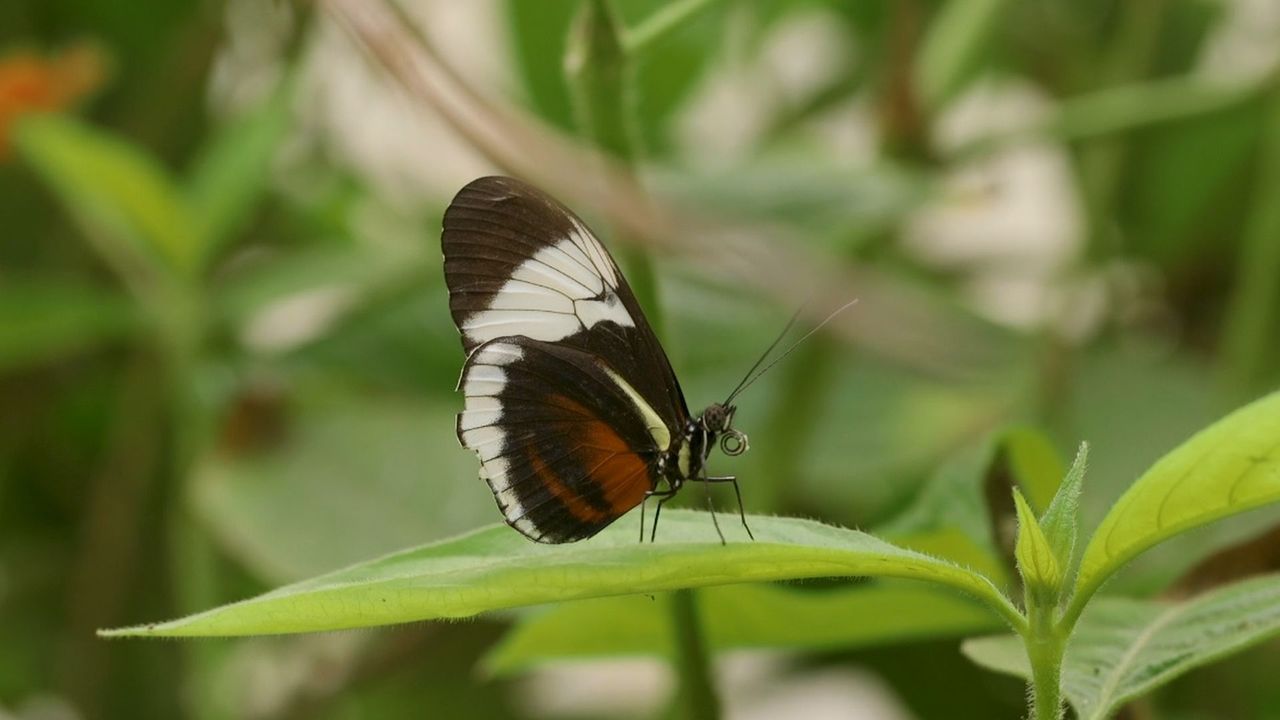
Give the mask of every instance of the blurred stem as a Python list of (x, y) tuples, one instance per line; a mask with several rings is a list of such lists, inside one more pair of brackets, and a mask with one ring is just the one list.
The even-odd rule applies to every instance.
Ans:
[(1276, 200), (1280, 192), (1280, 90), (1272, 90), (1267, 107), (1267, 116), (1252, 213), (1245, 226), (1234, 293), (1230, 299), (1222, 343), (1222, 372), (1227, 402), (1234, 406), (1269, 388), (1275, 382), (1276, 360), (1276, 330), (1280, 325), (1280, 204)]
[(162, 407), (154, 380), (155, 358), (143, 352), (131, 359), (123, 377), (112, 415), (113, 421), (100, 472), (92, 478), (83, 520), (82, 537), (68, 583), (68, 639), (65, 686), (81, 708), (102, 707), (102, 696), (110, 674), (113, 650), (94, 635), (95, 629), (123, 624), (127, 597), (133, 589), (139, 553), (149, 524), (144, 512), (157, 470)]
[(648, 50), (654, 45), (688, 22), (700, 12), (708, 8), (720, 0), (676, 0), (665, 5), (630, 31), (625, 33), (623, 44), (628, 56), (633, 57)]
[[(631, 118), (634, 106), (632, 73), (616, 10), (610, 0), (584, 0), (570, 30), (565, 63), (575, 112), (581, 132), (598, 147), (617, 160), (625, 171), (626, 181), (634, 181), (634, 168), (638, 155)], [(652, 262), (634, 242), (621, 243), (621, 252), (629, 283), (655, 332), (661, 338), (663, 322)]]
[[(152, 308), (158, 320), (159, 352), (163, 359), (170, 424), (168, 523), (171, 580), (174, 584), (174, 597), (180, 614), (189, 614), (217, 605), (221, 599), (218, 589), (217, 554), (211, 539), (189, 508), (190, 482), (197, 461), (212, 431), (214, 420), (210, 405), (200, 394), (200, 374), (209, 323), (209, 312), (203, 288), (195, 285), (185, 285), (172, 295), (164, 307)], [(215, 685), (218, 676), (215, 671), (230, 648), (221, 644), (192, 643), (186, 646), (185, 652), (190, 671), (186, 675), (195, 686), (184, 689), (189, 697), (186, 706), (192, 717), (202, 720), (219, 720), (230, 717), (231, 710)]]
[[(1103, 87), (1114, 87), (1141, 80), (1146, 76), (1163, 24), (1167, 0), (1132, 0), (1118, 5), (1121, 15), (1118, 28), (1101, 63), (1098, 74)], [(1109, 255), (1110, 237), (1109, 228), (1128, 153), (1127, 140), (1122, 137), (1110, 137), (1094, 141), (1080, 151), (1080, 171), (1083, 178), (1082, 189), (1089, 210), (1090, 226), (1090, 251), (1096, 257)]]
[(1038, 421), (1044, 428), (1070, 435), (1070, 426), (1068, 410), (1074, 376), (1073, 365), (1076, 359), (1075, 347), (1050, 326), (1039, 331), (1033, 346), (1036, 356), (1035, 394), (1033, 410)]
[(677, 707), (683, 709), (683, 716), (691, 720), (710, 720), (720, 717), (721, 710), (712, 675), (710, 659), (704, 635), (695, 590), (684, 589), (673, 592), (671, 598), (672, 616), (675, 635), (675, 667), (678, 685)]
[(905, 161), (926, 162), (930, 160), (931, 149), (928, 139), (928, 120), (920, 104), (915, 79), (915, 65), (922, 32), (923, 12), (917, 0), (900, 0), (892, 4), (884, 61), (880, 64), (887, 69), (878, 101), (881, 132), (881, 149), (887, 156)]
[(622, 29), (612, 2), (608, 0), (584, 0), (571, 28), (566, 53), (566, 64), (580, 129), (592, 142), (628, 167), (634, 166), (637, 154), (629, 117), (635, 103), (631, 95), (631, 69), (621, 35)]
[[(753, 503), (765, 511), (776, 511), (790, 505), (784, 491), (797, 487), (795, 482), (781, 482), (780, 478), (793, 478), (808, 450), (808, 444), (815, 435), (830, 393), (832, 379), (830, 370), (840, 348), (820, 334), (806, 341), (780, 368), (784, 374), (763, 434), (768, 442), (761, 465), (771, 482), (755, 484), (752, 489)], [(760, 497), (765, 491), (770, 495)]]
[[(634, 181), (634, 167), (638, 155), (630, 120), (633, 106), (631, 72), (616, 10), (608, 0), (584, 0), (570, 32), (565, 64), (579, 125), (583, 134), (602, 150), (614, 157), (625, 170), (628, 182)], [(690, 720), (719, 718), (719, 707), (695, 595), (689, 590), (681, 590), (672, 595), (672, 624), (674, 631), (676, 676), (679, 684), (677, 705)], [(632, 243), (626, 243), (624, 258), (633, 290), (656, 334), (661, 337), (662, 325), (655, 278), (650, 260)]]
[(942, 4), (925, 33), (915, 64), (913, 81), (918, 102), (924, 106), (930, 114), (934, 114), (963, 87), (983, 53), (990, 46), (1010, 3), (1006, 0), (950, 0)]
[[(204, 528), (192, 515), (186, 503), (187, 493), (180, 488), (179, 496), (170, 505), (170, 543), (175, 594), (180, 613), (189, 614), (217, 605), (220, 599), (216, 548)], [(181, 689), (189, 716), (201, 720), (229, 720), (235, 716), (231, 703), (226, 699), (225, 687), (220, 686), (218, 669), (235, 646), (228, 643), (208, 643), (196, 642), (183, 645), (188, 670), (184, 675), (189, 686)]]

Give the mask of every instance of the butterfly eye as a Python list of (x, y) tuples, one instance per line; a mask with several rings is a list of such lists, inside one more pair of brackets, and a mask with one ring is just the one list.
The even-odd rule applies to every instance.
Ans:
[(719, 442), (721, 450), (724, 454), (731, 456), (736, 456), (745, 453), (749, 448), (748, 438), (746, 434), (734, 429), (728, 429), (721, 436)]

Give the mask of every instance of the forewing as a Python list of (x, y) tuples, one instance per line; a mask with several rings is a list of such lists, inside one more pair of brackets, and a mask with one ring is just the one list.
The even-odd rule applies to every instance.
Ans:
[(644, 500), (659, 478), (656, 463), (670, 442), (671, 430), (628, 383), (596, 357), (575, 348), (518, 337), (495, 339), (475, 349), (468, 359), (459, 385), (467, 400), (457, 424), (459, 440), (481, 458), (481, 477), (487, 481), (508, 524), (535, 541), (553, 543), (568, 542), (590, 537)]
[(626, 378), (669, 425), (682, 426), (689, 413), (667, 358), (615, 262), (589, 229), (567, 208), (540, 191), (520, 181), (504, 177), (484, 177), (470, 183), (458, 193), (445, 213), (442, 240), (446, 281), (450, 292), (450, 308), (467, 353), (493, 339), (516, 336), (577, 348), (600, 359)]

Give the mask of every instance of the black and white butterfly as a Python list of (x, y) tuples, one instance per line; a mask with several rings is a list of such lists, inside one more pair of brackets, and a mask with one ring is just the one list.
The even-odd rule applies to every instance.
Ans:
[(444, 214), (442, 240), (450, 309), (467, 356), (459, 384), (466, 406), (457, 419), (459, 442), (479, 455), (482, 477), (487, 481), (508, 524), (532, 540), (548, 543), (572, 542), (592, 536), (652, 496), (658, 500), (653, 533), (663, 504), (687, 482), (731, 483), (738, 495), (739, 515), (750, 536), (735, 477), (708, 475), (706, 462), (717, 441), (724, 452), (735, 456), (747, 450), (747, 436), (732, 427), (735, 395), (748, 384), (751, 372), (724, 403), (713, 403), (697, 416), (691, 415), (667, 357), (616, 263), (588, 228), (566, 207), (528, 184), (508, 177), (483, 177), (464, 186)]

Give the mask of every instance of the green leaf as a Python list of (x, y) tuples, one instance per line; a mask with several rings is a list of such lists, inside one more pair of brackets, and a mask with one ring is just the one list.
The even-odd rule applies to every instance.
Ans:
[(81, 285), (35, 281), (22, 283), (6, 283), (0, 287), (0, 371), (46, 361), (87, 348), (97, 343), (121, 336), (135, 328), (138, 320), (131, 300), (119, 294)]
[(564, 63), (580, 133), (598, 147), (626, 164), (633, 162), (636, 155), (636, 145), (631, 126), (633, 99), (630, 94), (632, 74), (623, 44), (622, 29), (612, 3), (601, 0), (583, 0), (571, 28)]
[(1262, 86), (1224, 83), (1191, 75), (1167, 78), (1113, 87), (1066, 99), (1054, 114), (1027, 127), (1010, 131), (1002, 130), (993, 135), (978, 138), (956, 149), (952, 157), (964, 157), (987, 152), (1030, 137), (1049, 137), (1064, 141), (1075, 141), (1127, 132), (1154, 125), (1214, 115), (1257, 98)]
[(439, 431), (452, 426), (458, 405), (454, 398), (433, 402), (345, 387), (329, 372), (320, 383), (296, 388), (291, 398), (257, 402), (258, 416), (245, 415), (227, 426), (224, 435), (250, 447), (220, 448), (198, 461), (192, 480), (191, 500), (198, 514), (226, 551), (268, 583), (291, 582), (410, 545), (455, 534), (494, 518), (495, 505), (481, 482), (457, 482), (475, 474), (474, 456), (459, 449), (453, 434)]
[(267, 185), (271, 162), (291, 123), (291, 85), (287, 84), (259, 107), (222, 128), (202, 151), (191, 170), (186, 187), (186, 195), (193, 218), (207, 244), (199, 250), (203, 261), (207, 263), (219, 249), (241, 230)]
[[(720, 8), (726, 3), (716, 3), (709, 11), (683, 17), (679, 27), (661, 34), (634, 63), (634, 102), (629, 101), (630, 119), (642, 152), (660, 151), (670, 145), (668, 125), (685, 98), (692, 92), (715, 54), (723, 37)], [(575, 126), (568, 85), (565, 81), (565, 47), (572, 18), (581, 6), (580, 2), (531, 3), (515, 0), (507, 0), (506, 7), (507, 23), (515, 64), (532, 105), (545, 119), (567, 130), (573, 130)], [(622, 26), (630, 27), (646, 21), (669, 6), (669, 0), (631, 0), (615, 4)]]
[[(1175, 604), (1111, 598), (1099, 599), (1082, 618), (1067, 649), (1063, 667), (1063, 690), (1080, 717), (1089, 720), (1110, 717), (1128, 702), (1188, 672), (1280, 635), (1280, 575), (1268, 575), (1230, 585), (1186, 602)], [(1029, 666), (1020, 641), (1015, 635), (965, 641), (962, 651), (981, 666), (1025, 678), (1029, 677)]]
[(202, 241), (180, 193), (165, 170), (139, 148), (118, 137), (66, 116), (47, 115), (28, 118), (19, 125), (16, 144), (20, 152), (56, 193), (87, 234), (96, 249), (123, 277), (137, 279), (147, 273), (192, 275), (197, 268)]
[(1027, 504), (1019, 489), (1013, 488), (1013, 494), (1018, 520), (1019, 530), (1015, 547), (1015, 554), (1024, 583), (1028, 591), (1041, 599), (1043, 604), (1055, 601), (1062, 585), (1062, 569), (1033, 512)]
[(1041, 520), (1041, 527), (1054, 552), (1060, 566), (1065, 570), (1072, 565), (1079, 522), (1079, 503), (1083, 480), (1087, 468), (1088, 452), (1088, 443), (1082, 443), (1071, 467)]
[(706, 514), (674, 510), (663, 517), (662, 542), (654, 545), (637, 543), (634, 523), (617, 523), (591, 540), (568, 546), (547, 546), (530, 542), (505, 526), (492, 526), (467, 535), (387, 556), (246, 600), (173, 621), (105, 632), (109, 636), (220, 636), (289, 633), (364, 627), (442, 618), (468, 617), (487, 611), (569, 600), (749, 582), (863, 575), (927, 580), (973, 595), (1014, 626), (1022, 625), (1021, 615), (988, 579), (955, 565), (892, 545), (869, 535), (799, 519), (758, 516), (750, 519), (757, 541), (719, 544)]
[(688, 24), (692, 19), (719, 0), (671, 0), (643, 20), (636, 22), (633, 28), (627, 33), (625, 47), (633, 57), (641, 55), (651, 46), (659, 43), (671, 33)]
[(953, 96), (973, 74), (974, 69), (984, 52), (989, 52), (995, 32), (1006, 8), (1006, 0), (948, 0), (929, 27), (916, 65), (915, 82), (919, 96), (926, 107), (935, 110)]
[[(1079, 364), (1080, 392), (1069, 400), (1067, 412), (1079, 427), (1078, 436), (1089, 438), (1088, 491), (1081, 494), (1081, 528), (1074, 557), (1076, 568), (1093, 532), (1117, 500), (1155, 461), (1221, 416), (1222, 407), (1214, 408), (1217, 388), (1205, 380), (1205, 363), (1139, 343), (1121, 348), (1109, 343), (1082, 353)], [(1122, 572), (1107, 581), (1108, 592), (1137, 597), (1153, 597), (1205, 554), (1241, 538), (1233, 522), (1208, 526), (1193, 534), (1177, 536), (1135, 558)]]
[[(980, 567), (990, 577), (1002, 583), (1013, 570), (1014, 510), (1008, 488), (1017, 486), (1047, 504), (1062, 474), (1061, 464), (1048, 439), (1037, 430), (1016, 427), (991, 434), (985, 442), (961, 451), (940, 466), (906, 511), (876, 529), (878, 533), (900, 542), (931, 532), (948, 531), (961, 533), (970, 540), (966, 545), (954, 542), (933, 552), (971, 567)], [(972, 556), (975, 550), (986, 557), (981, 564), (975, 565)], [(965, 550), (970, 557), (957, 557), (950, 549)]]
[[(961, 637), (1000, 629), (1004, 624), (970, 598), (920, 584), (900, 581), (881, 581), (837, 588), (812, 588), (757, 584), (704, 588), (697, 593), (707, 641), (716, 650), (744, 649), (843, 650), (925, 639)], [(673, 652), (668, 594), (653, 597), (632, 595), (564, 603), (530, 615), (510, 631), (485, 660), (488, 670), (502, 674), (516, 672), (554, 660), (644, 655), (667, 657)]]
[(1208, 80), (1192, 75), (1118, 86), (1079, 96), (1063, 104), (1049, 124), (1050, 132), (1061, 139), (1072, 140), (1126, 131), (1145, 126), (1216, 113), (1257, 97), (1260, 87), (1256, 85), (1241, 85)]
[(508, 0), (505, 4), (508, 34), (512, 41), (513, 66), (519, 74), (530, 102), (544, 119), (566, 130), (574, 128), (568, 88), (564, 76), (562, 64), (565, 42), (570, 21), (577, 7), (575, 2), (531, 3), (520, 0)]
[[(967, 639), (961, 645), (962, 653), (982, 667), (1001, 673), (1030, 680), (1032, 672), (1023, 639), (1019, 636), (1012, 633)], [(1098, 607), (1119, 602), (1114, 599), (1103, 599), (1098, 602)]]
[(1070, 614), (1077, 616), (1091, 595), (1119, 568), (1143, 551), (1180, 532), (1280, 500), (1280, 393), (1275, 393), (1240, 409), (1204, 430), (1158, 461), (1121, 497), (1102, 522), (1083, 554)]

